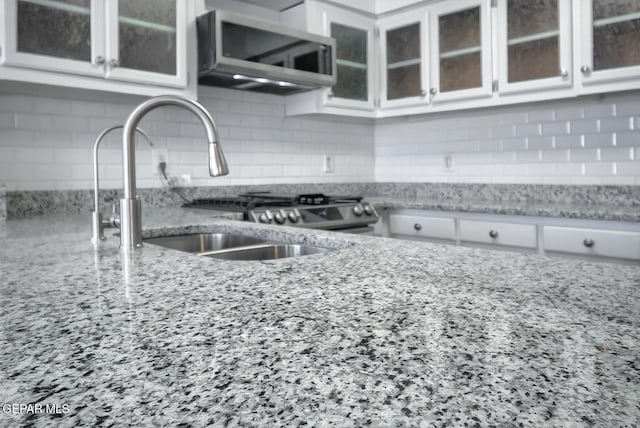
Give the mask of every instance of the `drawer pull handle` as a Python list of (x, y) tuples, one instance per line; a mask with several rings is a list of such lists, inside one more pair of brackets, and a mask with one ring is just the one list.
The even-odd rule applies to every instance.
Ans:
[(595, 242), (594, 240), (590, 238), (585, 238), (587, 239), (584, 239), (583, 243), (585, 247), (590, 248), (594, 246)]
[(414, 228), (416, 231), (420, 231), (422, 228), (421, 224), (417, 223), (415, 225), (414, 223)]
[(489, 231), (489, 235), (492, 239), (496, 239), (498, 236), (498, 231), (496, 230), (491, 230)]

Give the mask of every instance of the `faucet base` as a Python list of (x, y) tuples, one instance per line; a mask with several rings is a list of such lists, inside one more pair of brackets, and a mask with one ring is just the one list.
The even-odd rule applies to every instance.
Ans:
[(142, 247), (142, 232), (141, 209), (141, 202), (138, 196), (134, 199), (124, 198), (120, 200), (120, 210), (121, 216), (120, 233), (121, 241), (120, 248), (122, 252), (128, 252), (136, 249)]

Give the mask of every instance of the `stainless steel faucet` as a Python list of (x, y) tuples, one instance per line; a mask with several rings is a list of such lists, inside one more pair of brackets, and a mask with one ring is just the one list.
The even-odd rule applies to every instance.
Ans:
[[(108, 128), (102, 131), (97, 138), (94, 144), (93, 153), (94, 183), (94, 209), (92, 212), (92, 232), (93, 230), (92, 241), (95, 245), (106, 239), (104, 238), (104, 229), (110, 227), (116, 227), (116, 223), (120, 221), (112, 217), (110, 220), (104, 221), (100, 210), (99, 197), (99, 182), (98, 159), (98, 149), (101, 142), (109, 133), (115, 130), (125, 128), (121, 125), (117, 125)], [(148, 134), (140, 128), (136, 128), (137, 132), (144, 136), (151, 146), (154, 146)]]
[(195, 114), (201, 121), (205, 129), (208, 142), (209, 160), (209, 175), (214, 176), (226, 176), (229, 172), (226, 160), (219, 144), (217, 130), (213, 119), (207, 110), (200, 103), (176, 96), (165, 95), (152, 98), (138, 105), (126, 120), (123, 133), (124, 196), (120, 202), (121, 222), (120, 220), (121, 251), (128, 252), (142, 246), (141, 202), (136, 192), (135, 173), (135, 159), (134, 142), (136, 126), (146, 114), (157, 107), (166, 106), (174, 106), (181, 107)]

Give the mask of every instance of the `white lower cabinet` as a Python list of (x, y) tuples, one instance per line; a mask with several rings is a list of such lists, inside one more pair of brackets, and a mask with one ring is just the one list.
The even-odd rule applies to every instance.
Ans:
[(545, 226), (543, 230), (543, 245), (545, 252), (556, 252), (591, 256), (616, 258), (640, 261), (640, 232), (595, 229), (551, 226)]
[(455, 232), (455, 220), (452, 218), (447, 218), (423, 216), (418, 216), (395, 214), (389, 215), (389, 228), (391, 236), (399, 235), (418, 238), (446, 240), (455, 241), (456, 237)]
[(466, 246), (473, 246), (551, 255), (577, 256), (594, 260), (615, 261), (622, 263), (640, 264), (640, 222), (630, 222), (542, 217), (498, 214), (483, 214), (413, 209), (387, 208), (378, 210), (382, 213), (382, 220), (378, 228), (381, 236), (405, 239), (431, 241)]
[(517, 247), (532, 249), (537, 248), (537, 230), (535, 225), (531, 224), (517, 224), (501, 222), (493, 222), (466, 220), (462, 219), (460, 222), (460, 241), (465, 242)]

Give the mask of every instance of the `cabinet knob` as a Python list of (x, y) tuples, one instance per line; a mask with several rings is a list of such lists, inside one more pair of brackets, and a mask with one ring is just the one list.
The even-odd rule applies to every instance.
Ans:
[(109, 61), (109, 66), (114, 68), (119, 66), (119, 60), (117, 59), (113, 59)]
[(594, 246), (595, 242), (594, 240), (590, 238), (586, 238), (585, 240), (584, 238), (583, 244), (585, 247), (590, 248)]
[(489, 235), (492, 239), (496, 239), (498, 236), (498, 231), (496, 230), (491, 230), (489, 231)]
[(580, 69), (583, 74), (589, 74), (591, 72), (591, 68), (588, 66), (582, 66), (581, 69)]
[(436, 95), (438, 91), (437, 90), (436, 88), (431, 88), (430, 90), (430, 94), (435, 95)]
[(565, 78), (569, 76), (569, 72), (568, 69), (564, 68), (562, 68), (560, 72), (560, 75)]
[(334, 96), (332, 91), (329, 91), (327, 94), (327, 98), (330, 99), (334, 98), (332, 97)]
[(105, 63), (105, 58), (102, 56), (97, 56), (94, 60), (94, 64), (99, 65), (101, 65)]
[(421, 224), (417, 223), (414, 224), (414, 228), (416, 231), (420, 231), (422, 228)]
[(423, 97), (425, 97), (427, 95), (427, 91), (423, 89), (420, 92), (420, 96)]

